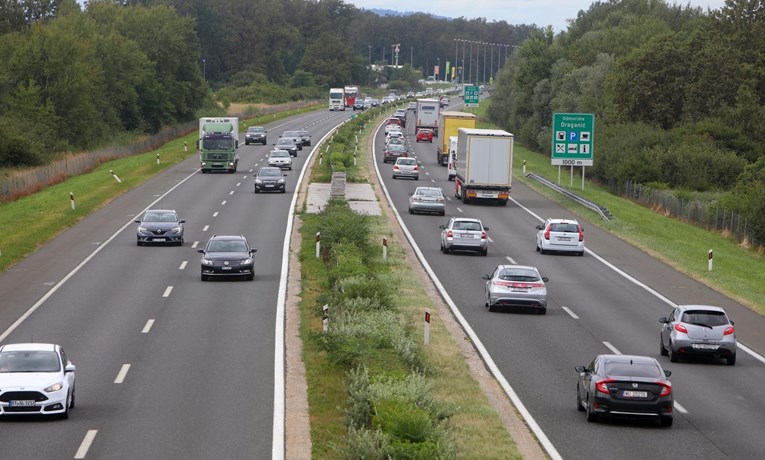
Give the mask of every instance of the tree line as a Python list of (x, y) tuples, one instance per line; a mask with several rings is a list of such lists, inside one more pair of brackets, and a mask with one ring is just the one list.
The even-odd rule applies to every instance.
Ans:
[(536, 31), (517, 49), (500, 76), (488, 112), (492, 121), (516, 134), (520, 141), (543, 152), (550, 153), (552, 114), (557, 112), (594, 113), (596, 117), (594, 165), (587, 172), (588, 176), (606, 183), (621, 183), (628, 180), (656, 187), (708, 193), (722, 207), (744, 214), (757, 226), (756, 239), (765, 241), (765, 123), (765, 71), (765, 0), (727, 0), (719, 10), (708, 11), (658, 0), (611, 0), (595, 2), (571, 21), (567, 30), (556, 35), (549, 29)]

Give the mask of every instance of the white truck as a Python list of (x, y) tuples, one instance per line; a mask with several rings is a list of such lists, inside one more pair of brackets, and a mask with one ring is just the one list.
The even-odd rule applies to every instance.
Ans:
[(238, 164), (239, 128), (239, 121), (237, 117), (204, 117), (199, 119), (199, 136), (197, 145), (200, 155), (200, 168), (203, 173), (218, 171), (225, 171), (231, 173), (236, 172)]
[(434, 137), (438, 137), (438, 126), (440, 111), (440, 105), (438, 99), (417, 99), (416, 116), (415, 133), (420, 129), (424, 128), (433, 130)]
[(456, 175), (456, 167), (458, 136), (449, 136), (448, 159), (448, 180), (453, 181)]
[(331, 88), (329, 91), (329, 110), (331, 111), (338, 110), (345, 111), (345, 99), (344, 88)]
[(513, 148), (514, 135), (503, 130), (458, 128), (458, 136), (455, 175), (455, 197), (460, 199), (466, 204), (474, 200), (492, 200), (503, 206), (507, 204), (512, 183)]

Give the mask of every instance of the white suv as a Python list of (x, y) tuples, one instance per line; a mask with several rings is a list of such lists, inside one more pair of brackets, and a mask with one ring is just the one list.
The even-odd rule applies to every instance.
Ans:
[(538, 231), (536, 238), (536, 250), (544, 255), (547, 251), (569, 252), (575, 252), (580, 256), (584, 256), (585, 244), (583, 229), (576, 220), (570, 219), (552, 219), (548, 218), (544, 223), (535, 227)]

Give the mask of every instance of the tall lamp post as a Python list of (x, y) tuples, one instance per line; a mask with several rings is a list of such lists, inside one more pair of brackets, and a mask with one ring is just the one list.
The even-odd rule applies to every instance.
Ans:
[(204, 58), (202, 59), (203, 63), (203, 78), (206, 82), (206, 59)]
[(438, 57), (437, 60), (437, 64), (436, 71), (439, 73), (434, 72), (434, 75), (437, 76), (436, 81), (439, 81), (440, 75), (440, 57)]

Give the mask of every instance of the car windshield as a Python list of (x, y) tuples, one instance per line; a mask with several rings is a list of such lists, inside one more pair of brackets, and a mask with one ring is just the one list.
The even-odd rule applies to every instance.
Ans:
[(263, 177), (268, 177), (281, 176), (282, 174), (280, 170), (274, 169), (264, 169), (259, 171), (258, 176)]
[(0, 353), (0, 373), (23, 372), (56, 372), (60, 371), (60, 363), (56, 351), (9, 351)]
[(206, 150), (227, 150), (232, 149), (234, 145), (234, 141), (231, 139), (203, 139), (203, 148)]
[(142, 220), (145, 222), (177, 222), (177, 217), (174, 213), (162, 212), (147, 212)]
[(404, 145), (400, 144), (391, 144), (388, 149), (390, 151), (395, 151), (399, 152), (404, 151), (406, 150)]
[(571, 232), (575, 233), (578, 232), (578, 225), (571, 223), (551, 223), (550, 226), (550, 231), (557, 232)]
[(415, 194), (419, 195), (428, 196), (441, 196), (441, 191), (437, 189), (420, 189), (416, 190)]
[(711, 327), (730, 324), (726, 316), (723, 312), (713, 311), (698, 311), (690, 310), (683, 313), (681, 321), (685, 323), (693, 324)]
[(479, 222), (469, 221), (455, 221), (453, 224), (453, 229), (456, 230), (479, 231), (483, 230)]
[(289, 157), (289, 153), (285, 151), (275, 151), (270, 153), (270, 157), (273, 158), (280, 158)]
[[(397, 160), (397, 165), (402, 165), (413, 166), (417, 164), (415, 159), (413, 158), (404, 158)], [(423, 190), (418, 191), (421, 193), (422, 191)]]
[(277, 145), (284, 146), (291, 146), (293, 145), (293, 141), (290, 139), (279, 139), (281, 140), (277, 141)]
[(247, 132), (252, 133), (261, 133), (265, 132), (265, 129), (262, 127), (249, 127), (247, 131)]
[(605, 362), (605, 375), (612, 377), (631, 377), (654, 378), (658, 379), (662, 378), (662, 374), (658, 366), (654, 363), (640, 362), (635, 363), (631, 362)]
[(246, 246), (244, 241), (238, 240), (215, 240), (210, 242), (207, 251), (210, 252), (246, 252), (247, 250)]
[(300, 137), (300, 133), (297, 131), (285, 131), (283, 135), (286, 137)]
[(539, 281), (540, 279), (536, 272), (532, 270), (526, 269), (510, 268), (508, 269), (504, 269), (499, 272), (497, 276), (499, 279), (509, 281), (521, 281), (530, 282)]

